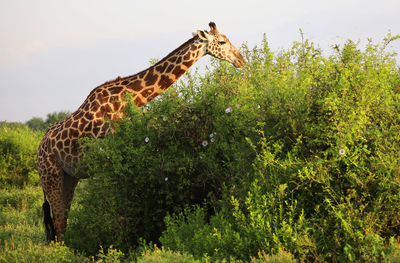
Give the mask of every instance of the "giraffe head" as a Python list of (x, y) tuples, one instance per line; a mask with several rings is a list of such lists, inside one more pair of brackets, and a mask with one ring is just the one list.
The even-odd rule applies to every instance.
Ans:
[(206, 54), (209, 54), (217, 58), (225, 60), (229, 62), (238, 68), (245, 64), (246, 62), (243, 57), (238, 50), (229, 40), (225, 35), (219, 33), (215, 23), (211, 22), (210, 21), (209, 25), (211, 29), (209, 32), (200, 30), (197, 31), (197, 34), (202, 41), (206, 42)]

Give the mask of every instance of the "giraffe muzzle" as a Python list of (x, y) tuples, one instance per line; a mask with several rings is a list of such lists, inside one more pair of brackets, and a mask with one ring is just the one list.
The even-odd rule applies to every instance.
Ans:
[(238, 52), (234, 55), (236, 55), (234, 62), (235, 63), (233, 63), (236, 68), (239, 68), (246, 64), (246, 62), (242, 55)]

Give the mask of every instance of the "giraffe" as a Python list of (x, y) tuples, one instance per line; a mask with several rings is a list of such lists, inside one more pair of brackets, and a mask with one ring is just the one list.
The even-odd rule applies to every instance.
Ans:
[(105, 124), (110, 120), (115, 121), (123, 117), (127, 97), (131, 98), (136, 106), (140, 108), (163, 92), (181, 77), (197, 60), (206, 55), (210, 55), (229, 62), (238, 68), (246, 63), (239, 51), (231, 43), (225, 35), (219, 33), (215, 23), (209, 22), (210, 31), (202, 30), (193, 33), (193, 37), (173, 51), (159, 62), (145, 70), (133, 75), (109, 81), (93, 89), (81, 106), (66, 119), (55, 124), (48, 129), (40, 143), (37, 156), (37, 162), (38, 170), (44, 195), (44, 202), (43, 207), (45, 228), (48, 240), (62, 241), (66, 230), (68, 214), (76, 187), (80, 179), (88, 177), (84, 169), (78, 168), (78, 164), (84, 153), (83, 149), (79, 145), (78, 139), (84, 137), (102, 138), (110, 131), (109, 126)]

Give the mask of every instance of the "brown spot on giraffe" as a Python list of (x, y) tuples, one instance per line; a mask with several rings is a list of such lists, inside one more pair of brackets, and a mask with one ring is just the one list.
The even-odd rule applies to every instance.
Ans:
[(185, 65), (188, 69), (193, 63), (193, 61), (186, 61), (181, 64)]
[(187, 70), (182, 69), (180, 65), (179, 65), (177, 66), (176, 66), (174, 70), (173, 69), (172, 74), (174, 74), (176, 78), (178, 78), (183, 75), (186, 71)]
[[(93, 118), (93, 113), (89, 111), (87, 111), (84, 116), (87, 120), (92, 120)], [(108, 104), (105, 105), (108, 106)]]
[(113, 103), (113, 111), (117, 112), (118, 111), (119, 111), (122, 105), (122, 104), (119, 100), (115, 100)]
[(168, 62), (175, 63), (175, 62), (177, 59), (177, 57), (175, 56), (170, 58), (169, 57)]
[(68, 134), (68, 130), (66, 128), (62, 133), (61, 139), (64, 140), (66, 139)]
[(79, 122), (79, 124), (78, 129), (82, 131), (84, 130), (84, 128), (88, 122), (85, 118), (82, 118)]
[(161, 76), (160, 81), (159, 79), (158, 86), (159, 86), (161, 90), (165, 90), (166, 89), (174, 83), (174, 80), (171, 78), (167, 76), (163, 76), (165, 75)]
[(142, 81), (140, 80), (136, 80), (126, 86), (127, 88), (132, 90), (135, 91), (141, 91), (144, 87), (142, 85)]
[(180, 54), (189, 54), (191, 53), (187, 51), (190, 49), (190, 46), (186, 46), (183, 48), (182, 49), (179, 53)]
[[(123, 116), (123, 110), (125, 106), (125, 94), (131, 94), (135, 104), (139, 107), (152, 100), (181, 77), (190, 66), (203, 56), (207, 54), (227, 60), (238, 68), (246, 62), (237, 49), (231, 44), (227, 38), (219, 33), (214, 23), (209, 23), (211, 30), (208, 32), (199, 30), (195, 36), (184, 43), (153, 66), (134, 75), (122, 78), (118, 77), (114, 80), (108, 81), (92, 90), (80, 107), (66, 119), (50, 127), (40, 143), (37, 156), (38, 170), (44, 194), (44, 201), (43, 208), (45, 219), (45, 227), (48, 239), (55, 239), (62, 241), (66, 230), (68, 214), (76, 185), (81, 178), (87, 177), (84, 169), (77, 169), (77, 165), (84, 153), (78, 141), (82, 136), (90, 136), (96, 138), (104, 137), (109, 131), (109, 125), (105, 124), (110, 120), (116, 121)], [(227, 44), (220, 45), (222, 38)], [(51, 217), (50, 208), (53, 216)]]
[(183, 58), (185, 60), (189, 60), (191, 57), (191, 53), (187, 53)]
[(167, 72), (170, 72), (174, 69), (175, 65), (176, 64), (170, 64), (167, 69)]
[(158, 75), (156, 71), (155, 74), (153, 68), (151, 68), (148, 72), (144, 80), (145, 82), (145, 86), (151, 86), (155, 84), (158, 78)]
[(123, 87), (121, 86), (114, 86), (116, 87), (111, 87), (109, 88), (109, 92), (113, 95), (121, 93), (121, 92), (123, 89)]
[(79, 121), (77, 120), (73, 122), (71, 126), (71, 128), (76, 128), (74, 129), (78, 128)]
[(147, 88), (149, 89), (144, 89), (141, 93), (141, 94), (143, 97), (147, 97), (148, 96), (154, 92), (154, 88)]
[(97, 111), (100, 106), (100, 103), (96, 101), (93, 101), (90, 107), (90, 111), (95, 112)]
[(84, 113), (85, 112), (81, 109), (77, 109), (79, 110), (74, 113), (76, 113), (73, 119), (76, 121), (80, 121), (78, 120), (81, 119), (83, 117)]
[(160, 65), (154, 68), (158, 71), (158, 74), (162, 74), (166, 68), (167, 68), (168, 64), (166, 61), (163, 65)]
[(108, 89), (102, 89), (101, 95), (102, 93), (103, 97), (107, 97), (105, 98), (109, 97), (110, 94)]
[(92, 122), (89, 122), (87, 126), (85, 128), (85, 132), (90, 132), (92, 129)]
[(144, 71), (140, 73), (139, 72), (138, 77), (141, 79), (143, 79), (146, 74), (146, 71)]
[(67, 128), (66, 129), (70, 127), (72, 123), (72, 120), (71, 119), (69, 120), (65, 123), (65, 127), (63, 128)]

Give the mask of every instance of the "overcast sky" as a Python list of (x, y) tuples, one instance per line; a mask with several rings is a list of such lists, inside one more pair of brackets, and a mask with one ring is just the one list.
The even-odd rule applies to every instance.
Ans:
[[(190, 38), (192, 33), (198, 29), (208, 29), (208, 23), (213, 20), (221, 31), (237, 46), (246, 41), (251, 47), (261, 42), (262, 37), (265, 32), (272, 50), (289, 47), (293, 41), (300, 40), (299, 27), (305, 32), (305, 37), (313, 41), (326, 51), (330, 45), (344, 43), (347, 38), (354, 40), (364, 40), (369, 37), (378, 43), (390, 30), (393, 35), (400, 34), (400, 0), (331, 0), (248, 0), (244, 1), (220, 0), (185, 1), (181, 0), (140, 1), (132, 0), (71, 0), (67, 1), (51, 0), (0, 0), (0, 121), (26, 121), (35, 116), (45, 118), (47, 113), (64, 110), (73, 111), (77, 109), (92, 89), (106, 81), (119, 76), (131, 75), (148, 67), (150, 58), (161, 58)], [(400, 53), (400, 40), (392, 44), (391, 49)], [(207, 59), (203, 58), (199, 65), (207, 63)]]

